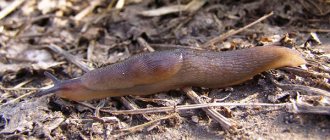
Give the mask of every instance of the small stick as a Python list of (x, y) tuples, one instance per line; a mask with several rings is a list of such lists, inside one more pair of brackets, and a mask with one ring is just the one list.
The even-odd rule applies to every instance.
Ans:
[(257, 20), (237, 30), (231, 30), (221, 35), (210, 40), (202, 45), (202, 48), (207, 48), (207, 47), (215, 44), (221, 42), (229, 37), (239, 33), (252, 26), (260, 22), (273, 15), (273, 12), (272, 12), (268, 14), (263, 16)]
[[(123, 105), (128, 109), (132, 111), (137, 110), (142, 110), (138, 108), (136, 104), (129, 101), (124, 97), (119, 97), (121, 98), (118, 98)], [(89, 103), (85, 102), (77, 102), (80, 104), (95, 110), (98, 108), (96, 107), (95, 107)], [(141, 113), (143, 118), (148, 121), (150, 121), (153, 119), (148, 116), (142, 113)], [(99, 111), (107, 113), (113, 112), (111, 111), (105, 110), (100, 108)]]
[[(32, 81), (34, 79), (30, 79), (28, 80), (27, 80), (17, 85), (12, 88), (6, 88), (1, 85), (0, 84), (0, 88), (1, 90), (10, 91), (25, 90), (38, 90), (38, 88), (23, 88), (21, 87)], [(27, 93), (26, 93), (16, 98), (5, 103), (1, 105), (0, 104), (0, 109), (2, 106), (6, 106), (5, 105), (14, 103), (19, 100), (32, 94), (33, 93), (35, 92), (32, 91)], [(2, 95), (9, 95), (6, 93), (4, 94)]]
[(280, 68), (280, 69), (294, 73), (294, 74), (306, 77), (310, 77), (319, 78), (319, 77), (326, 78), (330, 79), (330, 78), (329, 74), (325, 74), (321, 73), (311, 72), (300, 68), (292, 67), (282, 67), (284, 68)]
[[(85, 102), (76, 102), (86, 107), (88, 107), (95, 110), (98, 108), (89, 103)], [(102, 111), (101, 109), (100, 111)]]
[(297, 106), (296, 107), (296, 110), (294, 110), (294, 113), (308, 113), (317, 114), (330, 115), (330, 107), (328, 106), (313, 106), (301, 103), (297, 103), (293, 105)]
[(166, 112), (177, 111), (181, 111), (194, 109), (198, 109), (214, 107), (227, 106), (242, 106), (246, 107), (247, 106), (258, 107), (262, 106), (271, 107), (284, 107), (291, 104), (291, 103), (270, 104), (268, 103), (199, 103), (201, 104), (182, 105), (175, 106), (157, 107), (147, 108), (132, 110), (112, 110), (114, 111), (108, 110), (102, 110), (102, 111), (116, 115), (128, 115), (140, 114), (157, 113)]
[[(135, 103), (133, 102), (132, 102), (124, 97), (120, 97), (119, 99), (121, 103), (123, 103), (126, 108), (130, 110), (135, 110), (139, 109)], [(153, 119), (151, 118), (145, 114), (142, 114), (142, 116), (145, 120), (150, 121)]]
[(292, 84), (283, 84), (276, 81), (275, 79), (271, 78), (270, 78), (273, 83), (277, 86), (283, 89), (288, 90), (296, 90), (305, 91), (311, 93), (315, 93), (325, 96), (330, 97), (330, 92), (328, 92), (328, 91), (316, 88), (302, 85)]
[(149, 52), (153, 52), (156, 50), (152, 48), (142, 37), (138, 37), (137, 40), (140, 45), (147, 49), (148, 49)]
[(79, 59), (76, 57), (67, 52), (58, 46), (54, 44), (52, 44), (47, 47), (52, 50), (57, 53), (58, 53), (66, 58), (66, 59), (74, 64), (86, 72), (87, 72), (93, 69), (93, 68), (88, 67), (88, 66)]
[(118, 0), (115, 6), (116, 9), (123, 9), (123, 8), (125, 4), (125, 0)]
[[(213, 108), (202, 108), (206, 113), (218, 122), (219, 122), (222, 127), (226, 130), (235, 129), (236, 123), (233, 121), (225, 117), (218, 112)], [(183, 89), (188, 97), (196, 103), (203, 104), (201, 103), (205, 103), (190, 87), (189, 88), (185, 88)]]
[(119, 130), (119, 132), (121, 132), (120, 134), (116, 135), (113, 136), (116, 138), (117, 138), (128, 134), (135, 133), (135, 132), (143, 130), (143, 129), (152, 125), (156, 123), (158, 123), (163, 120), (169, 119), (177, 116), (177, 114), (173, 113), (175, 114), (168, 115), (164, 117), (154, 120), (148, 122), (140, 125), (134, 126), (132, 127)]
[(11, 91), (20, 90), (38, 90), (39, 88), (24, 87), (21, 87), (32, 81), (34, 79), (29, 79), (25, 81), (24, 81), (13, 87), (9, 88), (4, 87), (1, 85), (0, 84), (0, 89), (3, 90)]
[(26, 97), (36, 92), (32, 91), (31, 91), (29, 92), (24, 94), (16, 98), (5, 103), (1, 105), (0, 104), (0, 108), (3, 106), (14, 103), (25, 97)]
[(134, 96), (135, 99), (146, 102), (169, 102), (173, 101), (169, 99), (164, 99), (150, 98), (145, 98), (137, 96)]
[(2, 19), (11, 13), (16, 9), (22, 4), (26, 1), (24, 0), (16, 0), (8, 6), (2, 10), (0, 12), (0, 20)]
[(90, 62), (91, 62), (94, 50), (95, 50), (95, 43), (96, 45), (95, 41), (93, 41), (88, 45), (87, 52), (87, 61)]
[(89, 2), (92, 3), (87, 7), (78, 13), (74, 18), (75, 21), (80, 21), (89, 14), (92, 13), (92, 12), (96, 6), (100, 4), (101, 2), (101, 0), (95, 0), (97, 1), (93, 1)]
[(315, 114), (317, 114), (330, 115), (330, 107), (328, 106), (313, 106), (308, 104), (301, 101), (299, 100), (301, 99), (297, 99), (297, 102), (293, 100), (292, 101), (292, 106), (288, 106), (288, 108), (291, 112), (296, 113)]
[(2, 90), (11, 91), (24, 90), (39, 90), (40, 88), (29, 87), (15, 88), (17, 87), (12, 88), (8, 88), (2, 87), (0, 84), (0, 89)]
[[(119, 99), (122, 104), (128, 109), (133, 111), (134, 110), (141, 110), (133, 103), (132, 103), (125, 98), (124, 97), (120, 97)], [(76, 102), (78, 103), (85, 106), (95, 110), (98, 108), (96, 107), (95, 107), (89, 103), (85, 102)], [(153, 119), (148, 116), (142, 113), (141, 113), (143, 118), (146, 120), (150, 121)], [(111, 111), (105, 110), (100, 108), (99, 111), (107, 113), (111, 113)]]

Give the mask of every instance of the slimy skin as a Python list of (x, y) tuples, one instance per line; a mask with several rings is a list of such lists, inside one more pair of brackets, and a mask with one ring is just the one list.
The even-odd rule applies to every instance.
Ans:
[(239, 50), (222, 52), (199, 51), (195, 50), (182, 49), (149, 53), (137, 55), (119, 63), (93, 70), (84, 74), (83, 76), (73, 79), (61, 81), (49, 73), (45, 74), (54, 81), (54, 87), (45, 90), (38, 93), (38, 95), (42, 95), (54, 93), (60, 97), (76, 101), (80, 101), (110, 97), (130, 95), (147, 95), (184, 87), (193, 86), (215, 88), (221, 88), (239, 84), (264, 71), (287, 66), (295, 67), (307, 63), (297, 51), (282, 47), (274, 46), (265, 46)]

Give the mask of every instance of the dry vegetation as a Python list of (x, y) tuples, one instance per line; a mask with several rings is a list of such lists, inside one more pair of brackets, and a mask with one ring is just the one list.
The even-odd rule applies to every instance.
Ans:
[[(35, 138), (58, 139), (110, 139), (114, 138), (135, 139), (217, 139), (221, 138), (234, 139), (325, 139), (330, 137), (330, 74), (330, 0), (281, 0), (277, 1), (261, 0), (243, 0), (239, 1), (223, 0), (100, 0), (1, 0), (0, 6), (0, 138), (15, 139)], [(118, 62), (136, 54), (157, 51), (180, 48), (220, 51), (227, 51), (265, 45), (280, 45), (298, 50), (309, 63), (298, 68), (284, 68), (265, 72), (240, 85), (223, 89), (208, 89), (200, 87), (180, 89), (148, 96), (139, 97), (133, 96), (113, 98), (83, 102), (75, 102), (62, 99), (53, 95), (41, 97), (33, 96), (38, 90), (51, 86), (52, 82), (42, 74), (46, 71), (53, 73), (60, 79), (78, 77), (89, 70)]]

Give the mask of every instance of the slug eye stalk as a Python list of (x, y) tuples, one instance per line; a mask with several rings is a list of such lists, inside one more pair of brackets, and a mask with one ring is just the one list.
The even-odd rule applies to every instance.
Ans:
[(50, 73), (48, 72), (44, 72), (44, 75), (53, 81), (54, 85), (53, 87), (47, 89), (43, 89), (36, 93), (35, 96), (39, 97), (42, 96), (50, 94), (55, 92), (59, 90), (62, 86), (61, 86), (63, 82)]

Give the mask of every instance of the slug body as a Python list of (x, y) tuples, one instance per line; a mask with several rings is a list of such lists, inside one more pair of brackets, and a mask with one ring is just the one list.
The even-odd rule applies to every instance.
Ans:
[(40, 93), (45, 94), (55, 92), (58, 96), (72, 100), (78, 101), (96, 99), (107, 97), (130, 95), (146, 95), (168, 90), (190, 86), (196, 86), (214, 88), (221, 88), (238, 84), (250, 79), (254, 76), (261, 72), (271, 69), (288, 66), (294, 67), (307, 63), (298, 52), (287, 48), (274, 46), (267, 47), (258, 47), (233, 51), (219, 52), (201, 51), (181, 49), (168, 51), (163, 51), (137, 55), (130, 58), (122, 62), (111, 65), (98, 69), (93, 70), (78, 78), (68, 80), (60, 81), (54, 77), (50, 76), (55, 83), (55, 86)]

